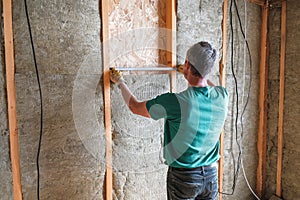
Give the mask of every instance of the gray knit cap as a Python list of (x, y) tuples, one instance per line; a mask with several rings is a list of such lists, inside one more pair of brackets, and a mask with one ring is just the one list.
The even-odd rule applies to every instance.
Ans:
[(200, 73), (202, 77), (204, 77), (210, 73), (214, 65), (214, 63), (216, 59), (216, 50), (212, 48), (212, 46), (207, 42), (202, 42), (204, 41), (197, 43), (190, 47), (188, 51), (187, 50), (186, 60)]

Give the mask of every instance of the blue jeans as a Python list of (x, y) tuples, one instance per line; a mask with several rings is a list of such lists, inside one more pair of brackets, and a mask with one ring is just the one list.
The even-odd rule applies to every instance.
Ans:
[(196, 169), (190, 170), (177, 169), (169, 166), (167, 177), (167, 190), (168, 200), (218, 200), (218, 170), (216, 166), (208, 166), (206, 167), (200, 167)]

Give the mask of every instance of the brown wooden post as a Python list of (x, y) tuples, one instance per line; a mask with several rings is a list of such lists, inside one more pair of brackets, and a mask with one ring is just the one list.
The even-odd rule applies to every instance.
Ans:
[(14, 200), (22, 200), (22, 194), (20, 168), (19, 154), (18, 137), (18, 130), (16, 108), (16, 95), (15, 82), (14, 51), (13, 35), (12, 20), (12, 4), (11, 0), (3, 0), (3, 9), (4, 31), (5, 54), (6, 74), (7, 91), (8, 111), (8, 117), (10, 137), (10, 150), (11, 158), (12, 172), (13, 188)]
[(110, 78), (109, 61), (110, 57), (109, 52), (109, 20), (108, 16), (109, 0), (101, 0), (101, 6), (102, 28), (102, 44), (103, 66), (103, 81), (104, 87), (103, 85), (104, 93), (104, 113), (105, 117), (104, 121), (106, 136), (106, 176), (105, 178), (106, 200), (112, 200), (112, 187), (113, 183), (112, 176), (112, 143), (111, 116), (111, 112), (110, 89)]
[(267, 110), (267, 95), (268, 67), (267, 69), (268, 63), (268, 42), (267, 38), (268, 34), (268, 26), (269, 6), (268, 1), (262, 8), (262, 18), (261, 41), (260, 76), (260, 85), (259, 108), (259, 123), (257, 139), (258, 162), (257, 171), (257, 186), (256, 184), (257, 196), (262, 197), (264, 191), (265, 185), (265, 180), (266, 158), (266, 146), (267, 134), (266, 130)]
[[(167, 28), (166, 35), (167, 33), (166, 42), (166, 57), (167, 65), (170, 67), (175, 67), (176, 69), (176, 0), (166, 0), (166, 30)], [(171, 71), (170, 74), (170, 91), (172, 92), (176, 92), (176, 71)]]
[[(221, 86), (225, 86), (226, 80), (226, 56), (227, 36), (227, 20), (228, 4), (228, 0), (224, 0), (223, 7), (223, 12), (222, 31), (222, 57), (219, 64), (220, 79), (219, 80)], [(220, 137), (220, 155), (218, 173), (218, 178), (219, 192), (223, 192), (223, 175), (224, 155), (224, 130), (222, 130)], [(220, 193), (219, 198), (221, 200), (222, 200), (222, 194)]]
[(279, 107), (278, 128), (278, 147), (277, 164), (277, 168), (276, 189), (276, 195), (279, 197), (283, 196), (282, 195), (282, 188), (281, 184), (282, 172), (282, 167), (283, 147), (283, 134), (284, 134), (283, 130), (284, 100), (284, 79), (285, 61), (286, 41), (286, 1), (284, 1), (283, 3), (282, 1), (281, 18), (281, 45), (280, 66), (280, 81), (279, 102)]

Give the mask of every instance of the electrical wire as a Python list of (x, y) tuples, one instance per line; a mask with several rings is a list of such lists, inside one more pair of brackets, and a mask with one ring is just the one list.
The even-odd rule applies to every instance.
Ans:
[[(236, 110), (235, 127), (235, 133), (237, 137), (238, 129), (237, 131), (238, 114), (239, 110), (238, 103), (238, 92), (237, 87), (238, 89), (237, 79), (235, 75), (234, 69), (233, 64), (234, 66), (234, 48), (233, 50), (234, 44), (234, 38), (233, 25), (233, 21), (232, 8), (233, 2), (232, 0), (230, 1), (229, 12), (230, 29), (231, 33), (231, 55), (230, 59), (231, 65), (231, 69), (234, 80), (235, 86), (236, 102)], [(237, 175), (238, 174), (236, 170), (235, 169), (235, 163), (234, 165), (234, 177), (233, 182), (232, 189), (231, 193), (224, 192), (220, 192), (221, 194), (228, 195), (233, 195), (235, 190)]]
[[(241, 145), (243, 142), (244, 129), (243, 126), (243, 116), (248, 104), (252, 85), (252, 60), (251, 53), (247, 39), (247, 2), (244, 0), (244, 3), (245, 23), (244, 46), (244, 75), (243, 88), (245, 88), (245, 82), (246, 76), (245, 78), (246, 71), (245, 73), (246, 63), (246, 48), (247, 49), (249, 54), (250, 70), (250, 77), (249, 84), (246, 101), (244, 108), (242, 112), (240, 120), (241, 124)], [(260, 199), (256, 194), (252, 188), (248, 180), (244, 167), (243, 163), (243, 159), (241, 159), (241, 166), (243, 174), (243, 176), (248, 187), (251, 192), (257, 200), (261, 200)], [(237, 6), (235, 6), (237, 11), (238, 14), (238, 11)], [(244, 89), (242, 99), (243, 101), (244, 93)], [(242, 33), (243, 33), (242, 27), (241, 29)], [(242, 104), (243, 106), (243, 102), (242, 100)], [(241, 151), (242, 153), (242, 148)]]
[(243, 160), (241, 160), (241, 166), (243, 174), (243, 176), (248, 187), (251, 192), (257, 200), (261, 200), (260, 199), (256, 194), (250, 185), (249, 180), (248, 182), (247, 176), (245, 172), (245, 170), (243, 164)]
[(34, 45), (31, 28), (30, 21), (28, 13), (27, 2), (28, 1), (24, 0), (24, 4), (25, 8), (26, 16), (30, 38), (31, 45), (34, 63), (37, 81), (38, 83), (39, 94), (40, 100), (40, 125), (39, 138), (37, 155), (36, 159), (37, 175), (37, 199), (39, 200), (40, 198), (40, 174), (39, 161), (41, 146), (43, 132), (43, 104), (42, 91), (40, 81), (39, 73), (37, 65), (35, 50)]
[[(252, 58), (251, 53), (247, 39), (245, 34), (243, 28), (240, 17), (239, 12), (237, 5), (236, 0), (231, 0), (229, 14), (230, 12), (230, 19), (231, 41), (231, 69), (235, 84), (236, 100), (236, 111), (235, 126), (235, 130), (236, 142), (239, 150), (236, 170), (234, 164), (234, 176), (232, 188), (232, 192), (230, 193), (221, 192), (221, 194), (228, 195), (233, 195), (235, 190), (236, 184), (238, 177), (240, 169), (241, 168), (242, 168), (243, 174), (248, 187), (254, 196), (258, 199), (260, 199), (258, 197), (253, 190), (250, 185), (245, 172), (242, 160), (242, 150), (241, 143), (243, 139), (244, 132), (243, 121), (243, 116), (245, 112), (249, 102), (249, 98), (251, 90), (252, 84)], [(239, 104), (238, 106), (239, 98), (239, 94), (237, 89), (238, 87), (237, 79), (235, 74), (233, 65), (234, 61), (234, 55), (233, 57), (234, 49), (234, 38), (233, 25), (232, 16), (233, 18), (232, 9), (233, 3), (234, 3), (234, 5), (240, 28), (240, 30), (243, 36), (245, 44), (246, 45), (249, 56), (250, 74), (249, 86), (248, 88), (246, 102), (242, 111), (240, 119), (241, 125), (241, 129), (240, 141), (238, 140), (238, 124)], [(245, 54), (246, 56), (245, 49), (244, 52), (244, 75), (245, 73), (246, 59)], [(247, 16), (246, 9), (246, 4), (245, 6), (245, 21)], [(243, 88), (244, 88), (245, 80), (243, 82)], [(246, 21), (245, 23), (245, 31), (246, 29)], [(244, 90), (243, 91), (243, 95), (244, 97)], [(243, 103), (243, 98), (242, 99), (242, 105)]]

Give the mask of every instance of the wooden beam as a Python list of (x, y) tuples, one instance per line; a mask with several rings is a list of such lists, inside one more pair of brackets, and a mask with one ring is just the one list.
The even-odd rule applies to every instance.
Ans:
[[(167, 65), (170, 67), (176, 68), (176, 0), (167, 0), (165, 1), (166, 7), (166, 27), (167, 31), (166, 44), (167, 45), (166, 50), (166, 57)], [(170, 91), (172, 92), (176, 92), (176, 71), (171, 71), (170, 74)]]
[(110, 3), (109, 0), (101, 0), (101, 6), (102, 28), (102, 48), (103, 70), (103, 81), (104, 87), (103, 85), (104, 93), (104, 118), (105, 116), (104, 122), (106, 134), (106, 167), (105, 186), (105, 190), (106, 200), (112, 200), (112, 187), (113, 183), (112, 178), (112, 137), (111, 112), (110, 89), (110, 80), (109, 59), (110, 61), (109, 48), (109, 7), (108, 7)]
[(10, 149), (12, 170), (13, 190), (14, 200), (22, 200), (22, 193), (20, 171), (19, 151), (18, 140), (18, 130), (16, 108), (16, 97), (15, 80), (14, 51), (13, 35), (12, 20), (12, 4), (11, 0), (3, 0), (3, 9), (4, 31), (5, 54), (6, 74), (7, 91), (8, 111), (8, 117), (10, 137)]
[(283, 196), (282, 195), (282, 188), (281, 184), (282, 172), (282, 167), (283, 147), (283, 133), (284, 135), (283, 129), (284, 99), (284, 79), (285, 61), (286, 41), (286, 2), (285, 0), (282, 4), (281, 15), (281, 45), (280, 66), (280, 80), (279, 101), (279, 107), (278, 128), (278, 147), (277, 164), (277, 168), (276, 189), (276, 195), (279, 197)]
[(262, 20), (261, 41), (260, 74), (260, 85), (259, 108), (259, 123), (258, 132), (257, 147), (258, 155), (257, 178), (257, 183), (256, 188), (258, 197), (262, 197), (264, 191), (265, 185), (265, 179), (266, 157), (266, 146), (267, 134), (266, 130), (267, 112), (267, 92), (268, 70), (268, 42), (267, 38), (268, 34), (268, 24), (269, 8), (268, 3), (262, 7)]
[(228, 4), (228, 0), (224, 0), (223, 7), (223, 13), (222, 30), (222, 57), (219, 63), (220, 80), (219, 78), (220, 84), (221, 86), (225, 86), (226, 82), (226, 58), (227, 50), (226, 52), (227, 42), (227, 24)]
[[(223, 7), (223, 12), (222, 31), (222, 57), (219, 63), (219, 67), (220, 77), (219, 79), (220, 83), (221, 86), (225, 86), (226, 80), (226, 59), (227, 35), (227, 22), (228, 4), (228, 0), (224, 0)], [(222, 200), (222, 197), (221, 192), (223, 192), (223, 175), (224, 155), (224, 130), (222, 130), (220, 137), (220, 155), (218, 173), (218, 178), (219, 190), (220, 194), (219, 196), (219, 200)]]

